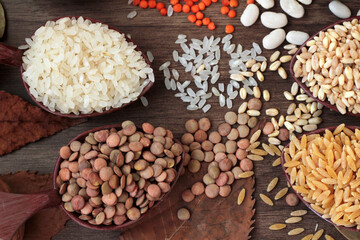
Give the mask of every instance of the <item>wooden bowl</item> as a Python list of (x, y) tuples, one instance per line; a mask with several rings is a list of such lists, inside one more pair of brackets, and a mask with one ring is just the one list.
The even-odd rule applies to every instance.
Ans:
[[(70, 218), (79, 224), (90, 229), (103, 230), (125, 229), (140, 224), (144, 219), (148, 219), (155, 208), (159, 206), (164, 199), (168, 196), (174, 187), (179, 177), (183, 167), (183, 161), (185, 157), (185, 152), (183, 148), (183, 150), (181, 161), (175, 165), (175, 169), (177, 173), (176, 177), (174, 181), (171, 185), (170, 190), (158, 201), (145, 213), (141, 215), (139, 219), (134, 221), (127, 221), (121, 225), (115, 225), (113, 224), (108, 226), (104, 225), (93, 225), (89, 223), (78, 218), (79, 214), (75, 213), (71, 213), (65, 210), (63, 202), (61, 205), (61, 207)], [(95, 132), (101, 130), (114, 128), (117, 129), (121, 129), (121, 124), (112, 125), (104, 126), (92, 129), (82, 133), (76, 137), (71, 140), (68, 144), (68, 147), (72, 141), (76, 141), (76, 140), (81, 142), (84, 141), (86, 136), (90, 133)], [(59, 189), (56, 183), (56, 179), (58, 175), (60, 169), (60, 165), (63, 160), (59, 155), (54, 169), (53, 180), (53, 187), (58, 191)], [(182, 145), (179, 140), (175, 139), (173, 141)], [(136, 128), (139, 130), (142, 128), (138, 127)]]
[[(88, 114), (79, 114), (77, 115), (73, 113), (65, 114), (58, 111), (52, 111), (47, 107), (40, 102), (36, 100), (34, 96), (30, 93), (29, 86), (22, 77), (22, 82), (28, 94), (35, 103), (41, 108), (53, 114), (64, 117), (73, 118), (85, 118), (99, 116), (111, 113), (129, 105), (133, 102), (137, 100), (147, 92), (149, 91), (152, 86), (153, 86), (154, 82), (150, 81), (143, 89), (137, 98), (137, 99), (124, 104), (117, 108), (111, 108), (108, 110), (101, 112), (95, 112)], [(24, 51), (14, 47), (8, 46), (0, 42), (0, 64), (4, 64), (13, 66), (20, 67), (21, 75), (22, 76), (24, 71), (22, 64), (22, 59)], [(143, 57), (148, 65), (152, 68), (151, 63), (144, 52), (138, 48), (135, 43), (124, 34), (127, 42), (131, 42), (136, 46), (135, 50), (141, 52)], [(89, 20), (93, 23), (99, 23), (103, 24), (102, 22), (85, 17), (83, 16), (84, 20)], [(106, 24), (109, 28), (120, 33), (120, 31), (115, 28), (111, 26)], [(56, 21), (64, 17), (53, 19), (50, 21)], [(74, 17), (79, 18), (78, 16), (67, 16), (70, 18)]]
[[(297, 59), (296, 56), (301, 54), (301, 48), (306, 47), (306, 43), (311, 40), (313, 40), (315, 36), (318, 36), (321, 31), (325, 31), (330, 28), (334, 27), (336, 25), (344, 23), (342, 22), (350, 21), (354, 19), (360, 19), (360, 16), (355, 16), (357, 17), (353, 17), (341, 20), (331, 24), (330, 25), (323, 28), (303, 43), (298, 49), (292, 58), (291, 62), (290, 63), (290, 72), (293, 79), (309, 96), (326, 107), (337, 112), (339, 112), (339, 111), (336, 106), (337, 105), (333, 105), (328, 101), (327, 100), (323, 101), (313, 96), (313, 95), (309, 88), (303, 83), (302, 83), (301, 79), (295, 77), (295, 74), (293, 68), (295, 63)], [(360, 117), (360, 113), (358, 114), (354, 114), (350, 112), (347, 111), (346, 114), (352, 116)]]
[[(288, 173), (286, 173), (286, 167), (284, 166), (285, 160), (284, 153), (285, 155), (285, 149), (288, 148), (290, 143), (288, 143), (284, 148), (281, 154), (281, 161), (282, 169), (288, 182), (292, 189), (300, 200), (313, 212), (318, 216), (325, 220), (327, 222), (333, 225), (339, 229), (343, 229), (347, 231), (357, 232), (360, 233), (360, 229), (358, 229), (355, 227), (348, 227), (336, 225), (335, 223), (330, 220), (332, 219), (323, 218), (321, 214), (314, 210), (309, 203), (303, 199), (302, 195), (297, 192), (293, 187), (293, 184), (291, 184), (290, 177)], [(306, 133), (305, 135), (318, 134), (324, 134), (326, 129), (331, 131), (335, 130), (337, 126), (332, 126), (327, 128), (318, 129), (314, 131)], [(348, 128), (354, 131), (356, 129), (360, 129), (360, 126), (345, 126)], [(300, 139), (301, 137), (297, 138)]]
[[(119, 229), (123, 230), (129, 228), (134, 227), (146, 220), (148, 220), (154, 215), (158, 214), (158, 211), (154, 211), (167, 197), (173, 189), (179, 177), (182, 170), (185, 156), (184, 148), (180, 162), (175, 165), (175, 169), (177, 173), (169, 191), (149, 209), (146, 213), (142, 214), (140, 218), (134, 221), (128, 221), (121, 225), (93, 225), (78, 218), (79, 214), (75, 213), (71, 213), (65, 210), (56, 182), (61, 162), (64, 160), (59, 156), (55, 165), (53, 175), (53, 189), (43, 192), (32, 194), (17, 194), (2, 192), (0, 192), (0, 198), (2, 202), (2, 208), (0, 208), (0, 239), (11, 239), (15, 232), (26, 220), (39, 211), (46, 208), (60, 206), (70, 218), (82, 226), (96, 230), (108, 230)], [(111, 125), (95, 128), (82, 133), (70, 141), (68, 145), (74, 140), (84, 141), (85, 137), (90, 133), (100, 130), (113, 128), (120, 129), (122, 125), (119, 124), (115, 125)], [(177, 143), (182, 144), (176, 139), (172, 139)]]

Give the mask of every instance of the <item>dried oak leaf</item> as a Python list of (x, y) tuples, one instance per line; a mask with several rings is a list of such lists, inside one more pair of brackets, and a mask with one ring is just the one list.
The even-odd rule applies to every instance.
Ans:
[[(25, 234), (24, 239), (29, 240), (48, 240), (55, 235), (61, 230), (65, 227), (65, 223), (69, 218), (63, 211), (60, 207), (56, 207), (52, 208), (46, 209), (36, 214), (26, 221), (25, 226)], [(3, 180), (10, 188), (12, 193), (35, 193), (52, 189), (52, 174), (37, 174), (34, 172), (23, 171), (12, 174), (0, 176), (0, 180)]]
[[(218, 197), (214, 199), (208, 199), (204, 194), (196, 198), (190, 203), (185, 203), (181, 198), (181, 194), (184, 190), (184, 186), (189, 186), (196, 181), (190, 174), (186, 173), (179, 181), (171, 193), (157, 209), (141, 223), (141, 227), (132, 228), (122, 233), (119, 240), (140, 240), (144, 239), (148, 240), (163, 239), (172, 240), (209, 239), (237, 239), (244, 240), (250, 238), (250, 233), (253, 229), (252, 225), (254, 222), (253, 217), (255, 212), (254, 207), (255, 200), (251, 197), (254, 191), (254, 179), (252, 178), (237, 180), (232, 184), (232, 193), (226, 198)], [(187, 207), (191, 212), (191, 218), (187, 221), (180, 221), (177, 217), (177, 210), (182, 207)], [(239, 193), (242, 188), (246, 188), (246, 195), (243, 202), (239, 207), (237, 204), (237, 198)]]
[(11, 152), (31, 142), (34, 142), (40, 139), (54, 134), (59, 131), (77, 124), (84, 122), (87, 119), (71, 119), (57, 116), (47, 112), (25, 101), (19, 97), (0, 90), (0, 156)]
[[(24, 234), (25, 226), (24, 224), (19, 227), (19, 228), (15, 233), (11, 240), (22, 240), (24, 238)], [(4, 181), (0, 179), (0, 191), (5, 192), (11, 192), (10, 188)]]

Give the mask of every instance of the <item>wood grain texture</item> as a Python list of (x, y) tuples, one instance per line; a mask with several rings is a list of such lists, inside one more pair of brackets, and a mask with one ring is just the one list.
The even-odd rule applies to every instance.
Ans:
[[(186, 111), (186, 105), (173, 96), (174, 92), (167, 91), (164, 86), (162, 74), (157, 70), (162, 63), (168, 60), (172, 60), (171, 53), (173, 49), (181, 50), (174, 42), (180, 32), (186, 34), (191, 38), (202, 38), (206, 35), (224, 36), (224, 28), (226, 24), (234, 24), (236, 29), (234, 35), (234, 43), (242, 43), (246, 49), (251, 47), (252, 40), (261, 43), (262, 38), (271, 31), (263, 27), (258, 20), (254, 26), (247, 28), (240, 26), (239, 17), (230, 19), (220, 14), (221, 1), (205, 10), (205, 15), (210, 17), (217, 25), (217, 29), (212, 32), (203, 27), (196, 27), (189, 23), (184, 14), (178, 14), (171, 18), (161, 17), (156, 10), (143, 10), (126, 5), (127, 0), (110, 0), (104, 1), (86, 0), (54, 0), (50, 1), (42, 0), (2, 0), (7, 16), (8, 24), (4, 39), (4, 44), (15, 45), (24, 44), (24, 38), (28, 37), (47, 20), (68, 15), (82, 15), (105, 22), (126, 33), (130, 33), (133, 39), (143, 51), (151, 50), (155, 57), (154, 65), (156, 77), (156, 82), (153, 87), (146, 95), (149, 101), (149, 107), (144, 109), (139, 101), (119, 111), (107, 116), (94, 118), (85, 123), (63, 131), (53, 136), (31, 144), (13, 153), (0, 157), (0, 173), (29, 169), (47, 173), (52, 171), (60, 147), (78, 134), (91, 128), (109, 124), (115, 124), (127, 119), (140, 123), (146, 121), (171, 129), (178, 139), (184, 131), (184, 123), (186, 119), (208, 116), (213, 124), (213, 128), (223, 121), (223, 117), (227, 109), (218, 107), (218, 99), (211, 99), (212, 108), (206, 115), (199, 111), (195, 112)], [(283, 222), (289, 215), (292, 210), (306, 208), (303, 204), (293, 207), (288, 207), (283, 199), (275, 202), (274, 207), (270, 207), (258, 200), (255, 205), (256, 209), (254, 229), (251, 234), (253, 239), (265, 239), (270, 240), (287, 239), (287, 232), (296, 226), (289, 226), (284, 230), (272, 232), (267, 227), (276, 222)], [(305, 31), (312, 35), (319, 29), (338, 20), (328, 9), (329, 0), (316, 0), (309, 6), (305, 6), (305, 17), (301, 19), (290, 18), (285, 30), (296, 30)], [(278, 190), (286, 186), (285, 178), (280, 167), (272, 168), (271, 163), (276, 158), (268, 157), (263, 161), (255, 164), (256, 183), (255, 198), (259, 199), (259, 193), (265, 193), (268, 182), (276, 176), (280, 179), (277, 187), (268, 195), (273, 198)], [(261, 85), (261, 89), (268, 89), (271, 94), (271, 101), (264, 104), (264, 108), (277, 107), (284, 114), (289, 103), (281, 93), (285, 90), (289, 90), (292, 82), (290, 78), (284, 81), (275, 73), (265, 72), (265, 80)], [(53, 239), (118, 239), (119, 231), (103, 232), (92, 231), (81, 227), (70, 220), (66, 228)], [(19, 69), (0, 65), (0, 89), (22, 97), (30, 102), (30, 98), (22, 86)], [(303, 227), (307, 230), (299, 236), (313, 233), (316, 225), (336, 239), (344, 239), (333, 227), (310, 212), (296, 227)], [(343, 121), (347, 124), (358, 125), (358, 119), (332, 112), (326, 109), (322, 116), (325, 121), (320, 127), (336, 125)], [(221, 82), (227, 82), (229, 78), (227, 61), (228, 57), (224, 57), (220, 65)], [(360, 7), (360, 1), (343, 0), (352, 10), (354, 16)], [(206, 217), (205, 213), (195, 211), (192, 217), (198, 221), (200, 227)], [(190, 76), (184, 73), (179, 65), (172, 63), (172, 67), (180, 69), (181, 81), (191, 80)], [(138, 10), (138, 16), (132, 20), (125, 18), (131, 10)], [(241, 0), (238, 10), (238, 16), (246, 6), (245, 0)], [(234, 111), (241, 104), (242, 100), (238, 99), (234, 102)], [(276, 6), (272, 11), (281, 11), (277, 0)], [(264, 55), (268, 57), (273, 53), (265, 50)], [(200, 179), (201, 175), (190, 176), (195, 179)], [(221, 211), (216, 208), (212, 211)], [(234, 201), (230, 198), (225, 200)], [(223, 199), (217, 198), (219, 202)], [(210, 235), (206, 237), (213, 239)]]

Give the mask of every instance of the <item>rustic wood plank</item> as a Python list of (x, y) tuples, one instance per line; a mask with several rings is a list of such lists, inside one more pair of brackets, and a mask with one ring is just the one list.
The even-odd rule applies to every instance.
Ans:
[[(52, 171), (60, 146), (67, 142), (78, 134), (91, 128), (103, 125), (119, 123), (127, 118), (139, 123), (146, 121), (172, 129), (178, 138), (184, 130), (184, 121), (189, 118), (199, 118), (206, 115), (199, 111), (195, 112), (186, 111), (186, 105), (174, 97), (172, 92), (166, 91), (161, 73), (156, 69), (165, 61), (171, 60), (171, 51), (180, 48), (174, 44), (178, 33), (184, 33), (191, 37), (201, 38), (206, 35), (224, 36), (223, 30), (225, 25), (231, 23), (235, 25), (234, 42), (243, 44), (246, 48), (250, 47), (252, 41), (261, 42), (262, 37), (270, 31), (264, 28), (259, 21), (253, 27), (245, 29), (239, 25), (239, 17), (230, 20), (219, 13), (220, 1), (204, 12), (217, 24), (217, 28), (213, 33), (203, 27), (199, 28), (188, 23), (185, 15), (179, 14), (170, 18), (160, 16), (156, 10), (141, 10), (127, 5), (125, 0), (90, 1), (80, 0), (72, 1), (50, 0), (3, 0), (8, 22), (7, 30), (3, 41), (7, 44), (16, 46), (24, 43), (24, 38), (29, 36), (41, 25), (47, 20), (67, 15), (81, 15), (93, 18), (109, 24), (126, 33), (130, 33), (133, 39), (143, 51), (151, 50), (155, 57), (154, 67), (157, 81), (151, 90), (146, 96), (150, 103), (148, 108), (143, 108), (139, 101), (128, 107), (110, 115), (91, 119), (87, 122), (25, 147), (13, 153), (0, 157), (0, 174), (28, 169), (47, 173)], [(293, 209), (306, 208), (301, 204), (293, 208), (286, 206), (284, 200), (278, 200), (272, 208), (259, 201), (256, 202), (255, 228), (252, 232), (253, 239), (285, 239), (290, 228), (281, 231), (271, 232), (267, 227), (275, 222), (281, 222), (285, 220)], [(318, 0), (309, 6), (305, 6), (306, 12), (304, 19), (289, 19), (289, 25), (284, 29), (289, 30), (301, 30), (312, 34), (326, 25), (338, 20), (328, 9), (327, 5), (329, 1)], [(268, 89), (272, 96), (271, 102), (265, 104), (265, 108), (276, 105), (283, 113), (289, 104), (284, 98), (282, 92), (289, 89), (292, 82), (291, 79), (283, 80), (275, 74), (266, 72), (265, 76), (266, 80), (261, 85), (261, 89)], [(274, 176), (280, 177), (279, 184), (271, 195), (286, 185), (281, 168), (271, 168), (272, 159), (267, 157), (265, 161), (256, 163), (256, 190), (254, 195), (257, 199), (259, 194), (264, 192), (268, 183)], [(92, 231), (81, 227), (70, 221), (67, 228), (53, 239), (116, 239), (119, 235), (119, 231), (103, 232)], [(30, 101), (21, 83), (19, 69), (4, 66), (0, 66), (0, 89), (22, 97)], [(332, 226), (310, 212), (299, 225), (304, 226), (307, 231), (300, 236), (313, 232), (316, 224), (336, 239), (343, 239)], [(323, 116), (325, 122), (321, 127), (335, 125), (341, 122), (357, 125), (359, 119), (344, 116), (325, 110)], [(214, 127), (223, 121), (223, 115), (228, 110), (219, 108), (217, 100), (212, 98), (213, 108), (206, 114), (212, 121)], [(360, 1), (342, 0), (351, 8), (354, 16), (360, 7)], [(222, 75), (221, 81), (225, 82), (228, 78), (227, 62), (223, 61), (220, 67)], [(138, 16), (132, 20), (126, 19), (127, 13), (134, 9), (138, 10)], [(246, 2), (241, 0), (238, 15), (245, 8)], [(281, 11), (278, 2), (272, 11)], [(241, 101), (234, 101), (234, 110), (238, 107)], [(182, 79), (190, 77), (181, 71)], [(265, 50), (265, 55), (269, 56), (271, 52)], [(201, 214), (194, 218), (201, 220)], [(194, 178), (201, 179), (197, 174)]]

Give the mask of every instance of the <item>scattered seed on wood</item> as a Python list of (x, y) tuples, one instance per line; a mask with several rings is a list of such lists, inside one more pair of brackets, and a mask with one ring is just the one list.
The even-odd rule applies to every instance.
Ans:
[(293, 235), (297, 235), (301, 233), (306, 229), (303, 228), (296, 228), (288, 232), (288, 235), (292, 236)]
[(312, 238), (312, 240), (316, 240), (320, 239), (320, 238), (323, 234), (324, 233), (324, 229), (321, 229), (317, 231)]
[(261, 194), (259, 195), (260, 197), (263, 201), (265, 203), (271, 206), (273, 206), (274, 205), (272, 200), (267, 196), (265, 194)]
[(257, 155), (250, 154), (252, 155), (247, 155), (247, 158), (254, 161), (262, 161), (265, 159), (261, 156)]
[(327, 234), (325, 234), (325, 239), (328, 240), (336, 240), (334, 238)]
[(237, 204), (240, 205), (241, 205), (245, 197), (246, 193), (246, 191), (244, 187), (240, 192), (237, 199)]
[(274, 62), (269, 66), (269, 70), (271, 71), (275, 71), (278, 70), (279, 66), (280, 68), (281, 62), (280, 61), (276, 61)]
[(290, 224), (297, 223), (303, 220), (302, 219), (301, 217), (291, 217), (287, 219), (286, 218), (285, 223)]
[(278, 182), (279, 178), (278, 180), (278, 177), (274, 177), (276, 178), (273, 178), (270, 182), (267, 187), (267, 192), (269, 192), (273, 190), (276, 186)]
[(278, 224), (274, 224), (269, 227), (270, 230), (280, 230), (286, 228), (286, 224), (280, 223), (276, 223)]
[(287, 187), (282, 189), (275, 195), (274, 199), (277, 200), (278, 200), (285, 196), (288, 191), (288, 188)]
[(261, 129), (258, 130), (252, 135), (250, 139), (250, 143), (252, 143), (256, 142), (259, 138), (261, 134)]
[(272, 62), (276, 61), (279, 57), (280, 55), (280, 51), (275, 51), (270, 57), (270, 62)]
[(296, 210), (292, 212), (291, 211), (290, 215), (296, 217), (303, 216), (307, 214), (307, 210)]
[(280, 165), (281, 164), (281, 160), (282, 159), (278, 158), (277, 159), (273, 161), (272, 166), (275, 167)]
[(262, 143), (262, 145), (263, 149), (270, 155), (273, 156), (275, 155), (275, 153), (270, 146), (264, 143)]
[(313, 236), (313, 234), (309, 234), (305, 236), (300, 240), (311, 240)]
[(254, 175), (254, 172), (252, 171), (246, 171), (248, 172), (244, 172), (238, 175), (238, 178), (248, 178)]

